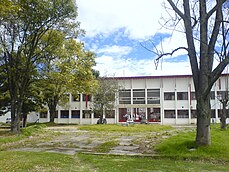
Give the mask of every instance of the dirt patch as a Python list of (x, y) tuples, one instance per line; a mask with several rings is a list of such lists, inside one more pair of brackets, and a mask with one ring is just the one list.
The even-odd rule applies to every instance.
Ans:
[[(12, 150), (25, 151), (38, 151), (55, 152), (73, 155), (78, 152), (93, 153), (100, 153), (95, 151), (97, 146), (106, 142), (114, 140), (119, 142), (118, 146), (113, 147), (107, 154), (132, 155), (142, 155), (140, 154), (149, 155), (153, 155), (155, 154), (154, 150), (154, 146), (160, 142), (161, 140), (176, 134), (178, 133), (177, 130), (163, 131), (159, 133), (155, 132), (135, 133), (113, 132), (101, 132), (89, 131), (91, 132), (79, 130), (76, 126), (59, 126), (57, 127), (50, 127), (46, 128), (47, 132), (56, 133), (55, 135), (51, 137), (48, 141), (46, 140), (39, 140), (33, 139), (33, 142), (24, 143), (22, 147), (19, 147)], [(190, 128), (187, 130), (191, 130)]]

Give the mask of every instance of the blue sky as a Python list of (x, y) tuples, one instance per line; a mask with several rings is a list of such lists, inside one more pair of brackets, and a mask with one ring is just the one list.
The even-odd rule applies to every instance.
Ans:
[(158, 56), (147, 50), (144, 46), (150, 49), (157, 47), (157, 49), (164, 52), (168, 52), (180, 46), (186, 46), (186, 41), (183, 33), (170, 30), (163, 27), (163, 18), (168, 17), (163, 6), (163, 0), (77, 0), (78, 10), (78, 19), (81, 23), (81, 28), (86, 31), (85, 37), (80, 39), (85, 43), (86, 48), (96, 53), (97, 55), (95, 69), (100, 71), (101, 76), (133, 76), (166, 75), (191, 74), (190, 65), (185, 51), (179, 51), (172, 56), (164, 57), (159, 64), (157, 71), (153, 60)]

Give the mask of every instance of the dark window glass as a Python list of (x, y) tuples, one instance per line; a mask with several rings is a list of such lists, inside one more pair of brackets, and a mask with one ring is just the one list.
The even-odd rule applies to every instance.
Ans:
[(175, 92), (165, 92), (164, 95), (164, 100), (175, 100)]
[(145, 89), (134, 89), (133, 92), (133, 104), (145, 104)]
[(131, 104), (131, 90), (129, 89), (127, 90), (120, 90), (119, 93), (119, 104)]
[(129, 108), (119, 108), (119, 122), (126, 122), (126, 121), (130, 115), (131, 113), (131, 109)]
[(160, 104), (160, 89), (147, 89), (147, 104)]
[(48, 111), (44, 111), (40, 112), (40, 118), (47, 118), (47, 115)]
[(91, 118), (91, 111), (89, 110), (83, 110), (83, 118)]
[(196, 97), (195, 92), (191, 92), (190, 94), (191, 100), (196, 100)]
[(188, 110), (178, 110), (178, 115), (177, 113), (178, 116), (176, 117), (181, 118), (188, 118), (189, 114), (188, 116)]
[(115, 110), (107, 110), (106, 113), (105, 117), (108, 118), (115, 118)]
[(215, 98), (215, 92), (213, 91), (211, 91), (210, 94), (211, 99), (214, 100)]
[(60, 111), (61, 113), (61, 118), (69, 118), (69, 110), (62, 110)]
[(197, 118), (197, 111), (195, 110), (191, 110), (191, 118)]
[(188, 92), (177, 92), (177, 100), (188, 100)]
[(160, 122), (161, 121), (160, 112), (160, 108), (147, 108), (148, 117), (148, 121), (151, 122)]
[(91, 95), (87, 95), (83, 94), (83, 101), (86, 101), (87, 98), (87, 101), (91, 101)]
[(73, 110), (71, 111), (72, 113), (72, 118), (80, 118), (80, 110)]
[(175, 118), (175, 110), (164, 110), (164, 117), (167, 118)]

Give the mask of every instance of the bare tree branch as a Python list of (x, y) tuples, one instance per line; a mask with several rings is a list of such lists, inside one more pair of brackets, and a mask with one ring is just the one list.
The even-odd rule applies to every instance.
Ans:
[(177, 7), (172, 0), (167, 0), (175, 12), (183, 19), (184, 19), (184, 15)]
[(208, 50), (208, 54), (207, 52), (209, 59), (209, 68), (211, 72), (213, 64), (214, 56), (214, 51), (215, 43), (216, 43), (219, 32), (220, 26), (223, 18), (222, 9), (222, 5), (221, 0), (217, 0), (217, 6), (218, 8), (216, 10), (216, 17), (213, 29), (209, 43)]

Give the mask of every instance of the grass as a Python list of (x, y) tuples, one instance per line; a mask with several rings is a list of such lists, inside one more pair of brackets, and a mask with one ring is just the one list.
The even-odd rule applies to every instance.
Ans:
[(120, 172), (139, 171), (144, 172), (155, 171), (166, 172), (181, 171), (179, 172), (187, 171), (191, 172), (206, 171), (219, 171), (223, 172), (223, 171), (227, 172), (229, 168), (229, 164), (219, 164), (210, 162), (200, 161), (190, 161), (192, 160), (187, 161), (170, 159), (145, 157), (127, 156), (104, 155), (94, 155), (82, 154), (78, 154), (78, 157), (84, 162), (86, 162), (94, 165), (98, 170), (98, 171), (107, 172)]
[[(28, 127), (24, 128), (21, 128), (21, 132), (19, 133), (13, 133), (9, 131), (11, 130), (0, 130), (0, 152), (1, 150), (10, 149), (11, 147), (15, 147), (20, 144), (20, 145), (24, 143), (27, 139), (32, 138), (38, 138), (40, 139), (44, 136), (40, 137), (43, 133), (43, 135), (48, 135), (48, 133), (47, 131), (43, 131), (43, 127), (44, 128), (47, 126), (43, 124), (38, 124), (40, 125), (32, 125)], [(49, 135), (48, 137), (51, 137), (52, 135), (51, 136)]]
[(134, 124), (127, 126), (126, 126), (111, 124), (102, 125), (104, 124), (99, 125), (97, 124), (95, 125), (85, 125), (77, 127), (81, 130), (94, 131), (115, 132), (131, 132), (129, 133), (138, 132), (158, 132), (166, 130), (170, 130), (173, 128), (170, 126), (155, 124), (151, 125), (139, 124)]
[(212, 125), (211, 128), (211, 146), (203, 147), (197, 147), (194, 141), (195, 139), (195, 132), (182, 133), (178, 135), (169, 138), (164, 141), (160, 144), (156, 146), (156, 150), (159, 154), (178, 158), (203, 159), (209, 159), (219, 161), (224, 161), (229, 162), (229, 130), (220, 130), (220, 129), (219, 125)]
[[(194, 171), (228, 171), (229, 167), (229, 130), (220, 130), (219, 125), (211, 125), (211, 146), (205, 147), (197, 147), (194, 142), (195, 138), (195, 132), (182, 132), (172, 136), (168, 130), (172, 130), (173, 127), (157, 125), (135, 125), (128, 126), (114, 125), (94, 125), (76, 126), (81, 129), (85, 130), (96, 132), (102, 134), (106, 142), (95, 148), (95, 152), (108, 152), (113, 147), (118, 145), (117, 141), (112, 139), (108, 140), (105, 135), (119, 132), (120, 135), (124, 134), (127, 135), (135, 132), (147, 134), (148, 138), (152, 132), (161, 133), (154, 137), (160, 137), (164, 136), (163, 133), (169, 136), (157, 143), (155, 148), (158, 156), (149, 157), (139, 156), (126, 156), (104, 155), (81, 154), (69, 155), (46, 152), (28, 152), (6, 151), (0, 151), (0, 171), (6, 172), (17, 171), (21, 172), (32, 171), (55, 171), (53, 172), (62, 171), (86, 171), (110, 172), (147, 171)], [(5, 131), (0, 131), (1, 136), (0, 137), (0, 150), (2, 145), (6, 145), (7, 143), (16, 142), (18, 143), (18, 139), (27, 138), (34, 135), (38, 135), (45, 131), (41, 129), (46, 126), (39, 125), (37, 126), (32, 126), (22, 130), (22, 134), (18, 136)], [(52, 137), (53, 133), (45, 133), (51, 137)], [(139, 143), (141, 140), (137, 140)]]
[(81, 172), (79, 171), (85, 172), (90, 171), (91, 167), (86, 163), (82, 163), (76, 156), (73, 156), (55, 153), (41, 152), (17, 152), (5, 151), (1, 151), (0, 154), (0, 160), (1, 158), (0, 165), (0, 171), (3, 172), (15, 172), (13, 171), (20, 172), (66, 172)]
[(112, 148), (119, 145), (118, 141), (116, 141), (112, 140), (114, 141), (109, 141), (99, 145), (100, 146), (95, 147), (95, 151), (101, 153), (105, 153), (109, 152)]

